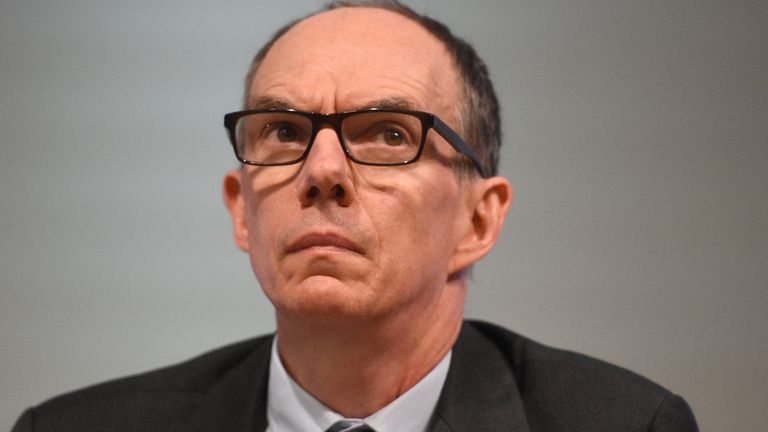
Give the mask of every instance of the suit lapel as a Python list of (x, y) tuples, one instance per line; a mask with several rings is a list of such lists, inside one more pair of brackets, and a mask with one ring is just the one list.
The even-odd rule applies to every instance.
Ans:
[(204, 432), (261, 432), (266, 430), (267, 424), (266, 414), (267, 398), (267, 388), (270, 360), (270, 356), (273, 337), (269, 337), (264, 339), (242, 363), (227, 371), (225, 376), (220, 378), (220, 382), (209, 396), (207, 404), (196, 416), (196, 420), (191, 423), (201, 425), (199, 431)]
[(429, 428), (429, 432), (455, 432), (464, 431), (481, 432), (500, 431), (529, 432), (524, 410), (515, 379), (510, 365), (493, 343), (468, 323), (465, 323), (453, 350), (449, 372)]

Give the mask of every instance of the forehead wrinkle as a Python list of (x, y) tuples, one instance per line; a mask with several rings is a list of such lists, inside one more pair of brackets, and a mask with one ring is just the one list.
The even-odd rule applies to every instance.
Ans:
[(382, 101), (388, 99), (398, 102), (404, 108), (423, 111), (433, 110), (435, 106), (430, 106), (435, 99), (441, 96), (432, 89), (421, 80), (417, 78), (399, 76), (382, 78), (381, 82), (374, 89), (364, 85), (358, 87), (353, 80), (349, 86), (339, 88), (336, 95), (337, 103), (341, 109), (346, 110), (365, 106), (373, 101)]
[(335, 92), (329, 97), (314, 90), (319, 79), (307, 78), (290, 79), (290, 85), (269, 86), (265, 89), (258, 89), (259, 85), (254, 85), (246, 104), (245, 109), (253, 109), (266, 108), (283, 109), (290, 108), (315, 112), (334, 112), (349, 111), (365, 108), (385, 108), (430, 111), (430, 107), (424, 101), (434, 100), (436, 95), (432, 96), (420, 80), (413, 79), (408, 82), (393, 82), (388, 85), (380, 85), (373, 89), (366, 85), (355, 89), (357, 80), (353, 80), (346, 85), (342, 84), (344, 80), (337, 77), (329, 76), (334, 82)]
[(316, 92), (308, 91), (291, 80), (285, 80), (285, 82), (279, 82), (267, 83), (267, 86), (263, 88), (259, 84), (257, 76), (251, 87), (247, 101), (246, 109), (250, 109), (260, 102), (274, 102), (278, 105), (271, 108), (288, 108), (299, 109), (307, 111), (312, 111), (312, 107), (317, 105), (321, 100), (322, 95)]
[(292, 107), (300, 110), (321, 112), (324, 105), (333, 97), (317, 89), (323, 88), (329, 82), (333, 83), (335, 88), (339, 88), (339, 78), (333, 68), (321, 62), (304, 63), (285, 63), (285, 57), (280, 57), (280, 48), (273, 48), (269, 53), (276, 52), (276, 59), (265, 59), (255, 75), (249, 89), (249, 100), (255, 97), (267, 96), (281, 99), (289, 103)]
[[(417, 110), (417, 106), (413, 100), (409, 98), (399, 97), (387, 97), (389, 98), (376, 99), (354, 106), (350, 111), (375, 108), (382, 109)], [(253, 97), (249, 99), (245, 108), (249, 110), (266, 109), (284, 110), (289, 109), (296, 109), (294, 104), (280, 97), (266, 96), (261, 96), (257, 97)]]

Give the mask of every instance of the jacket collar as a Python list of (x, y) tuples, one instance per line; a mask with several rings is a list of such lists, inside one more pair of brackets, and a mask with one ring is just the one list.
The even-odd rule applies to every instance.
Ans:
[[(506, 360), (498, 348), (471, 324), (465, 322), (453, 350), (449, 372), (429, 427), (428, 432), (456, 432), (460, 431), (489, 432), (507, 431), (512, 432), (529, 432), (522, 402), (510, 362)], [(266, 337), (261, 339), (249, 356), (223, 376), (213, 392), (208, 398), (209, 403), (197, 414), (202, 421), (192, 423), (203, 425), (199, 430), (207, 432), (231, 431), (243, 432), (266, 431), (267, 386), (270, 363), (270, 353), (273, 337)]]
[(465, 322), (454, 348), (449, 372), (429, 428), (429, 432), (454, 432), (459, 431), (488, 432), (492, 431), (529, 432), (523, 405), (510, 364), (492, 342), (470, 324)]

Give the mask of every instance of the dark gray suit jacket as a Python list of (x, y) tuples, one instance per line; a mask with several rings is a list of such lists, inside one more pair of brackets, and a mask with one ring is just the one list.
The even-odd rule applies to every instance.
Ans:
[[(496, 326), (480, 322), (466, 322), (454, 347), (449, 373), (429, 427), (432, 432), (486, 431), (549, 432), (573, 431), (586, 432), (625, 432), (698, 431), (695, 420), (687, 404), (679, 397), (640, 376), (628, 371), (585, 356), (544, 346)], [(101, 432), (258, 432), (266, 429), (266, 391), (272, 336), (265, 336), (220, 349), (175, 366), (102, 384), (57, 397), (25, 412), (11, 431), (66, 432), (74, 431)]]

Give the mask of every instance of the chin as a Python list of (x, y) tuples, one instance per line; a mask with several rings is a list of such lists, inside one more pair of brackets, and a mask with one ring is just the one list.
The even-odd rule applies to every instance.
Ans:
[(269, 296), (277, 311), (282, 314), (288, 316), (307, 318), (326, 318), (331, 319), (359, 317), (371, 317), (372, 307), (375, 303), (371, 297), (371, 291), (366, 288), (364, 284), (351, 284), (345, 283), (334, 277), (323, 275), (313, 275), (296, 284), (288, 284), (274, 291)]

